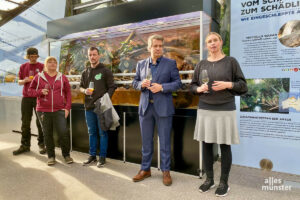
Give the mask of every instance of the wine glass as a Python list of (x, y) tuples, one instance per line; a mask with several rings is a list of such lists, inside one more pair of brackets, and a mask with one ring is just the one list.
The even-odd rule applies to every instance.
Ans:
[[(92, 80), (89, 84), (89, 87), (87, 89), (92, 92), (94, 91), (94, 83)], [(88, 97), (91, 99), (92, 99), (92, 94)]]
[[(48, 83), (44, 86), (45, 87), (43, 88), (48, 90), (48, 94), (49, 94), (50, 85)], [(44, 95), (44, 96), (43, 100), (46, 101), (48, 101), (47, 96), (47, 95)]]
[(152, 75), (151, 68), (149, 68), (147, 69), (146, 80), (149, 80), (150, 81), (150, 85), (151, 87)]
[(30, 70), (29, 73), (29, 78), (32, 80), (34, 77), (34, 71)]
[[(207, 70), (202, 70), (201, 75), (201, 79), (203, 83), (207, 85), (209, 81), (209, 78)], [(205, 91), (204, 93), (209, 93), (209, 91)]]
[(146, 79), (152, 81), (152, 73), (150, 68), (147, 69)]

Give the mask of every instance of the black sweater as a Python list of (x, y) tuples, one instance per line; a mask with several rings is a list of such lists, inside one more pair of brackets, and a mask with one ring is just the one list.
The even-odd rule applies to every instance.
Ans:
[(80, 87), (85, 88), (85, 89), (89, 87), (89, 84), (92, 80), (94, 83), (94, 88), (95, 86), (92, 96), (92, 98), (89, 97), (89, 95), (85, 95), (85, 109), (88, 110), (92, 110), (95, 108), (95, 104), (94, 104), (97, 99), (102, 97), (106, 92), (108, 93), (111, 98), (116, 88), (116, 86), (114, 83), (114, 79), (111, 70), (106, 67), (101, 63), (100, 63), (94, 68), (89, 67), (83, 71), (81, 78)]
[[(239, 95), (245, 94), (247, 91), (247, 84), (245, 78), (237, 60), (232, 57), (226, 56), (218, 61), (212, 62), (205, 60), (200, 61), (194, 70), (194, 74), (191, 85), (191, 90), (195, 93), (199, 95), (199, 108), (203, 109), (212, 110), (235, 110), (235, 100), (234, 96)], [(201, 80), (201, 71), (205, 69), (208, 71), (209, 81), (208, 85), (209, 87), (209, 93), (197, 93), (197, 88), (203, 84)], [(219, 91), (212, 91), (211, 86), (214, 81), (220, 81), (233, 82), (233, 88)]]

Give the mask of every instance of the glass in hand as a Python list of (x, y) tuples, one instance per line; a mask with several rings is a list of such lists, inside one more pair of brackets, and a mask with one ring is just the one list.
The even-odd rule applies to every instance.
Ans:
[[(47, 83), (44, 87), (44, 90), (45, 88), (48, 92), (49, 95), (50, 85), (48, 84)], [(44, 96), (43, 100), (46, 101), (48, 101), (47, 97), (48, 95), (44, 95)]]
[[(94, 90), (94, 82), (91, 81), (89, 84), (89, 87), (87, 89), (91, 92), (95, 91)], [(91, 99), (92, 99), (92, 94), (88, 97)]]
[(150, 87), (151, 85), (152, 77), (152, 73), (150, 68), (147, 69), (146, 80), (149, 80), (150, 82)]
[(34, 71), (30, 70), (29, 73), (29, 78), (32, 80), (34, 77)]
[(150, 68), (148, 68), (147, 72), (146, 79), (152, 81), (152, 73)]
[[(202, 70), (201, 75), (201, 77), (202, 83), (207, 85), (209, 81), (209, 78), (207, 70)], [(205, 91), (204, 93), (209, 93), (209, 91)]]

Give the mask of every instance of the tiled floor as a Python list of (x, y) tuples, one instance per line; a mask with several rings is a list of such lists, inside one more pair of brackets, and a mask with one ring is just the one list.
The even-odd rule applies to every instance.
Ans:
[[(152, 170), (152, 177), (138, 183), (133, 183), (131, 179), (139, 169), (139, 165), (131, 163), (127, 163), (117, 160), (108, 159), (104, 168), (97, 168), (95, 164), (91, 166), (82, 166), (82, 161), (86, 159), (88, 155), (80, 152), (72, 152), (75, 163), (68, 165), (64, 163), (61, 155), (60, 148), (56, 150), (57, 159), (58, 163), (53, 168), (46, 165), (47, 156), (38, 154), (36, 138), (32, 139), (32, 147), (30, 152), (17, 156), (12, 156), (12, 151), (19, 146), (20, 138), (20, 134), (10, 133), (0, 134), (0, 199), (7, 200), (13, 199), (20, 200), (39, 200), (43, 199), (47, 200), (70, 199), (74, 200), (78, 199), (91, 200), (103, 199), (130, 200), (153, 200), (162, 199), (167, 200), (220, 199), (220, 197), (215, 197), (213, 190), (203, 194), (198, 191), (198, 187), (204, 180), (197, 179), (198, 177), (175, 172), (171, 172), (173, 180), (172, 186), (167, 187), (162, 184), (161, 172), (154, 168)], [(229, 182), (231, 189), (226, 199), (241, 200), (247, 199), (252, 200), (259, 200), (268, 199), (272, 200), (281, 199), (288, 199), (293, 200), (300, 199), (300, 176), (270, 172), (264, 172), (258, 169), (249, 168), (237, 166), (232, 166), (231, 176)], [(266, 179), (271, 180), (275, 179), (283, 181), (276, 186), (286, 186), (287, 191), (262, 191), (264, 190), (271, 190), (271, 187), (265, 183)], [(217, 162), (214, 167), (216, 172), (215, 180), (217, 184), (220, 171), (220, 163)], [(288, 190), (290, 185), (292, 190)]]

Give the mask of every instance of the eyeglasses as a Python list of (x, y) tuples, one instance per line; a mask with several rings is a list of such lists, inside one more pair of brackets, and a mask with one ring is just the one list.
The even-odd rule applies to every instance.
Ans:
[(39, 57), (39, 55), (28, 55), (29, 58), (35, 58)]

